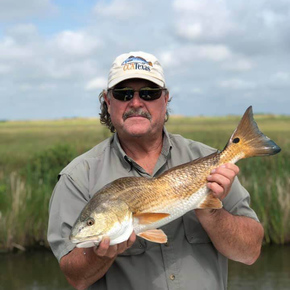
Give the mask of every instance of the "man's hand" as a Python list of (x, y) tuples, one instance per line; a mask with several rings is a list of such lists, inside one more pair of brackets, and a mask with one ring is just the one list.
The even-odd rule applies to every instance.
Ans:
[[(235, 216), (223, 208), (218, 210), (204, 209), (195, 209), (196, 215), (205, 231), (206, 231), (216, 249), (227, 258), (250, 265), (254, 263), (260, 254), (264, 231), (262, 225), (254, 219), (244, 216)], [(236, 165), (228, 163), (217, 168), (211, 172), (210, 176), (207, 177), (208, 182), (207, 186), (212, 192), (214, 196), (222, 200), (226, 197), (230, 190), (233, 182), (239, 171), (239, 169)]]
[(211, 174), (207, 177), (208, 182), (207, 187), (212, 191), (213, 195), (221, 200), (222, 200), (226, 197), (230, 190), (235, 177), (236, 177), (239, 172), (239, 167), (234, 164), (230, 163), (227, 163), (213, 170), (212, 170)]
[(98, 246), (94, 248), (94, 252), (100, 257), (104, 257), (113, 258), (119, 254), (123, 253), (126, 250), (132, 246), (136, 239), (136, 234), (133, 232), (127, 241), (125, 241), (119, 244), (110, 246), (110, 239), (107, 237), (104, 238)]
[(135, 233), (133, 232), (128, 240), (124, 242), (117, 245), (109, 246), (110, 240), (108, 237), (103, 239), (98, 247), (82, 248), (75, 248), (70, 252), (66, 255), (61, 258), (60, 262), (60, 266), (68, 281), (71, 285), (77, 289), (86, 289), (91, 285), (104, 276), (114, 261), (117, 255), (123, 252), (133, 245), (136, 239)]

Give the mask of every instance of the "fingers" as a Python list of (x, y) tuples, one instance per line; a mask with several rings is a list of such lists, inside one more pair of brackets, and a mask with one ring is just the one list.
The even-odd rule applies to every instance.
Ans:
[(98, 256), (103, 257), (113, 258), (119, 254), (123, 253), (126, 250), (132, 246), (136, 239), (136, 234), (133, 232), (127, 241), (125, 241), (116, 245), (111, 245), (110, 247), (110, 240), (108, 237), (104, 237), (100, 244), (96, 247), (95, 246), (94, 251)]
[(129, 248), (133, 245), (136, 240), (136, 235), (134, 231), (133, 231), (127, 242), (127, 248)]
[(104, 237), (98, 246), (94, 248), (94, 250), (97, 255), (102, 257), (107, 256), (110, 246), (110, 239), (107, 237), (105, 237), (105, 239)]
[(212, 191), (214, 195), (222, 200), (226, 197), (230, 190), (235, 177), (236, 177), (239, 172), (239, 167), (234, 164), (229, 163), (221, 166), (213, 170), (212, 170), (211, 174), (207, 177), (208, 182), (207, 187)]

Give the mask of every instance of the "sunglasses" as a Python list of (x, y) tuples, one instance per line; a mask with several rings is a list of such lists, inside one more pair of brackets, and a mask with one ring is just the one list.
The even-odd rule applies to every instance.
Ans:
[(144, 87), (139, 90), (135, 90), (131, 88), (118, 88), (110, 89), (107, 91), (111, 90), (114, 98), (120, 101), (129, 101), (133, 99), (135, 91), (136, 92), (138, 92), (141, 99), (147, 101), (152, 101), (160, 98), (162, 94), (162, 91), (167, 90), (166, 88), (156, 88)]

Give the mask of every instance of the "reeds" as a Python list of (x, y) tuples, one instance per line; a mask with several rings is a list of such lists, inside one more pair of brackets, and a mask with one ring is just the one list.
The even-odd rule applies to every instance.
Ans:
[(28, 161), (27, 165), (18, 172), (14, 171), (6, 175), (2, 171), (0, 182), (3, 189), (0, 196), (0, 249), (12, 250), (13, 248), (24, 249), (27, 247), (44, 246), (48, 246), (46, 238), (47, 233), (48, 211), (48, 205), (53, 188), (57, 181), (58, 174), (62, 168), (77, 155), (74, 149), (70, 146), (66, 144), (61, 144), (53, 147), (41, 153), (37, 153), (32, 159)]
[(265, 243), (269, 243), (282, 244), (290, 242), (290, 225), (289, 221), (290, 205), (290, 194), (289, 155), (285, 154), (274, 157), (264, 158), (254, 158), (243, 162), (240, 167), (241, 169), (240, 179), (245, 188), (251, 193), (251, 206), (256, 212), (260, 220), (264, 227), (265, 233)]

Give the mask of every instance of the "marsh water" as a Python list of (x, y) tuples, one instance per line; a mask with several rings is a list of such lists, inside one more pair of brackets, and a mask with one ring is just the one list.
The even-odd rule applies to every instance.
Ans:
[[(64, 290), (74, 289), (69, 286), (59, 269), (57, 261), (49, 251), (37, 251), (35, 252), (28, 252), (16, 254), (0, 254), (0, 290), (49, 290), (53, 289)], [(229, 262), (229, 275), (228, 290), (261, 290), (268, 290), (272, 289), (277, 290), (283, 290), (290, 289), (290, 246), (278, 247), (280, 246), (268, 246), (262, 248), (262, 253), (258, 261), (253, 266), (248, 266), (234, 262)]]

